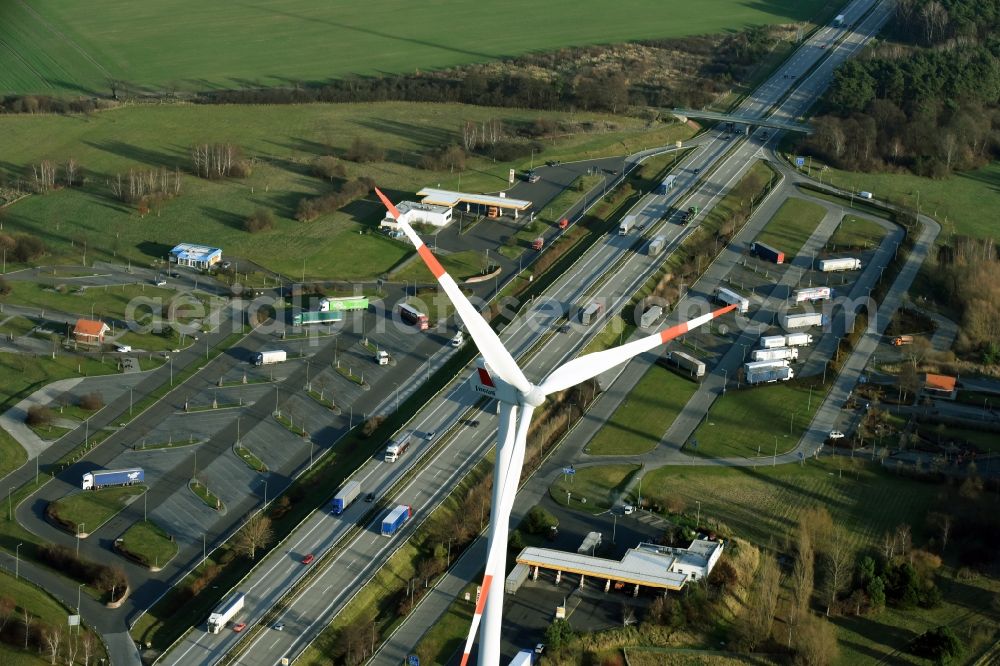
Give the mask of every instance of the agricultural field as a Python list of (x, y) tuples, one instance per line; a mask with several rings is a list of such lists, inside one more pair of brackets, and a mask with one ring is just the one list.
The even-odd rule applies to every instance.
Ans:
[(588, 446), (589, 453), (593, 455), (637, 455), (653, 449), (697, 388), (696, 384), (654, 363), (627, 397), (597, 434)]
[[(372, 231), (385, 212), (372, 196), (308, 223), (293, 219), (300, 199), (330, 193), (332, 184), (312, 174), (311, 163), (323, 155), (343, 156), (355, 138), (371, 141), (386, 151), (388, 161), (360, 164), (343, 160), (347, 178), (371, 177), (397, 200), (428, 184), (470, 191), (494, 191), (506, 187), (507, 169), (527, 166), (529, 159), (498, 163), (480, 155), (468, 159), (464, 172), (433, 172), (414, 167), (423, 151), (459, 140), (460, 123), (500, 118), (512, 132), (540, 117), (566, 121), (565, 114), (444, 104), (386, 103), (376, 105), (222, 106), (184, 106), (132, 107), (82, 116), (10, 115), (0, 117), (0, 132), (6, 137), (3, 169), (8, 177), (21, 177), (28, 165), (46, 159), (60, 164), (71, 158), (78, 161), (87, 179), (86, 185), (28, 197), (8, 207), (4, 223), (7, 233), (29, 232), (41, 238), (49, 248), (46, 264), (102, 261), (154, 266), (177, 241), (203, 243), (223, 248), (225, 256), (256, 261), (266, 268), (297, 278), (365, 279), (385, 274), (413, 252), (408, 245)], [(639, 119), (575, 113), (571, 121), (576, 129), (546, 143), (534, 160), (601, 157), (689, 138), (694, 130), (675, 123), (649, 127)], [(181, 170), (181, 195), (165, 202), (161, 209), (140, 217), (136, 207), (121, 203), (111, 194), (110, 178), (131, 168)], [(190, 168), (189, 148), (196, 142), (235, 142), (252, 162), (252, 175), (242, 179), (205, 180), (183, 173)], [(258, 207), (273, 212), (273, 229), (250, 234), (243, 229), (243, 221)]]
[(708, 457), (756, 457), (759, 451), (762, 457), (783, 453), (793, 448), (807, 428), (814, 412), (825, 397), (825, 391), (820, 384), (810, 392), (806, 386), (779, 383), (770, 385), (729, 391), (715, 402), (704, 421), (692, 437), (698, 441), (692, 453)]
[(82, 4), (43, 0), (6, 6), (0, 34), (7, 56), (0, 72), (0, 90), (37, 93), (110, 94), (109, 79), (125, 81), (139, 88), (164, 91), (319, 83), (348, 75), (376, 75), (387, 72), (403, 73), (502, 58), (546, 48), (717, 33), (759, 24), (804, 21), (829, 10), (821, 0), (774, 0), (768, 3), (716, 0), (697, 3), (628, 0), (623, 4), (558, 0), (542, 4), (526, 0), (487, 5), (449, 0), (428, 5), (395, 0), (371, 4), (339, 0), (318, 4), (305, 0), (286, 0), (237, 6), (181, 0), (166, 5), (129, 3), (122, 0), (98, 0)]
[(790, 198), (785, 201), (767, 224), (762, 232), (755, 240), (769, 245), (785, 253), (785, 261), (789, 262), (798, 252), (814, 231), (826, 213), (825, 208), (817, 203), (796, 198)]

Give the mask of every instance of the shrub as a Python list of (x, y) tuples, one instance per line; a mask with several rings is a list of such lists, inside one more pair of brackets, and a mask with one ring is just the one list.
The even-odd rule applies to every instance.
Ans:
[(361, 433), (363, 437), (367, 438), (372, 436), (385, 420), (385, 416), (381, 415), (376, 415), (367, 420), (362, 427)]
[(8, 282), (4, 279), (0, 277), (0, 296), (4, 296), (9, 294), (11, 292), (12, 288)]
[(536, 506), (529, 511), (524, 521), (524, 528), (528, 533), (535, 534), (541, 534), (546, 533), (553, 527), (559, 523), (553, 515), (542, 507)]
[(46, 247), (42, 240), (36, 237), (29, 235), (19, 235), (16, 240), (16, 244), (13, 254), (17, 261), (24, 263), (41, 257), (46, 251)]
[(355, 138), (344, 157), (348, 160), (361, 163), (368, 162), (376, 162), (383, 161), (385, 156), (385, 151), (375, 143), (367, 139), (359, 138)]
[(331, 156), (324, 156), (316, 159), (312, 165), (312, 172), (315, 176), (326, 179), (331, 181), (335, 178), (346, 178), (346, 170), (343, 164), (338, 160)]
[(257, 208), (244, 222), (244, 229), (250, 233), (255, 233), (261, 231), (266, 231), (272, 229), (274, 225), (274, 217), (270, 210), (262, 208)]
[(911, 645), (911, 649), (914, 654), (930, 659), (939, 664), (946, 664), (961, 653), (962, 644), (949, 626), (940, 626), (935, 629), (929, 630), (915, 639)]
[(81, 396), (78, 403), (80, 407), (89, 411), (95, 411), (103, 408), (104, 404), (102, 395), (98, 392), (95, 391)]
[(54, 415), (51, 409), (45, 406), (36, 405), (28, 408), (25, 422), (30, 426), (43, 426), (48, 425), (52, 422)]

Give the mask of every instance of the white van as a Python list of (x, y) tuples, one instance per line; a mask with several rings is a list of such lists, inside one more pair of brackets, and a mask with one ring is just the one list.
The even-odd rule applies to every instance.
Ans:
[(869, 200), (873, 199), (873, 194), (870, 192), (866, 191), (862, 191), (858, 193), (858, 197)]
[(464, 332), (459, 330), (451, 340), (450, 343), (452, 347), (458, 347), (462, 345), (464, 341)]

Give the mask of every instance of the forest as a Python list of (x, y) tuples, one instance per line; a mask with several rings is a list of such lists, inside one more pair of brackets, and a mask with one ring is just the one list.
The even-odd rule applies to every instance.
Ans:
[(900, 0), (881, 40), (858, 59), (847, 62), (837, 70), (814, 123), (817, 131), (800, 145), (801, 151), (821, 158), (838, 167), (851, 170), (908, 171), (922, 176), (943, 177), (952, 172), (976, 168), (995, 158), (1000, 151), (1000, 7), (989, 0)]

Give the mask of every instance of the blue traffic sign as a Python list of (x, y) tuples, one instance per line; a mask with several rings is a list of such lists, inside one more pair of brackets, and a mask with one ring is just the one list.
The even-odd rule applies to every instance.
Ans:
[(574, 475), (575, 473), (575, 468), (571, 467), (564, 467), (562, 471), (564, 475)]
[(419, 666), (420, 664), (419, 657), (416, 655), (408, 655), (407, 662), (408, 666)]
[(795, 160), (795, 165), (798, 167), (802, 167), (805, 165), (805, 161), (806, 161), (804, 157), (796, 157)]

